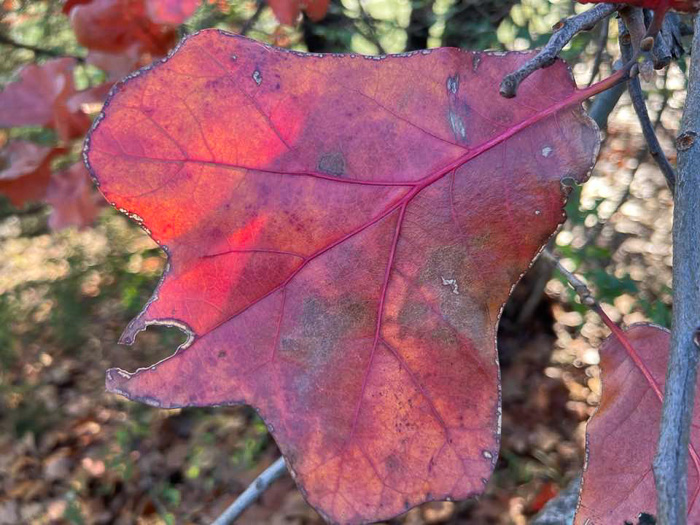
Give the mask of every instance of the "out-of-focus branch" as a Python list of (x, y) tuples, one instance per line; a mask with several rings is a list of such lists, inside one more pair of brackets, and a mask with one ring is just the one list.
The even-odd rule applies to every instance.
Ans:
[(563, 20), (556, 29), (549, 41), (538, 54), (526, 62), (516, 71), (504, 77), (500, 85), (500, 94), (508, 99), (516, 96), (519, 85), (536, 70), (544, 68), (553, 64), (559, 54), (566, 44), (579, 32), (592, 29), (598, 22), (608, 17), (618, 9), (619, 5), (609, 4), (598, 4), (593, 8), (573, 17)]
[[(676, 145), (678, 152), (678, 179), (675, 191), (673, 230), (673, 311), (671, 344), (662, 414), (658, 448), (653, 467), (658, 495), (658, 517), (661, 524), (684, 524), (687, 520), (687, 469), (690, 428), (693, 412), (700, 339), (700, 251), (697, 246), (700, 235), (700, 155), (700, 143), (697, 139), (700, 132), (700, 16), (696, 16), (687, 95), (680, 133)], [(692, 458), (697, 467), (698, 458), (696, 453)]]
[(367, 33), (362, 32), (361, 28), (356, 26), (356, 28), (360, 34), (372, 43), (377, 49), (379, 54), (383, 55), (387, 54), (381, 43), (375, 29), (374, 20), (367, 12), (364, 8), (361, 0), (358, 4), (362, 21), (364, 22), (367, 27)]
[(609, 34), (609, 23), (602, 23), (599, 34), (596, 40), (596, 51), (589, 81), (588, 86), (592, 85), (599, 71), (603, 56), (604, 55)]
[(243, 512), (259, 498), (271, 484), (287, 472), (286, 464), (283, 457), (280, 457), (254, 480), (248, 487), (211, 525), (229, 525), (235, 521)]
[[(622, 95), (626, 89), (625, 83), (620, 83), (601, 93), (594, 98), (588, 110), (588, 114), (596, 123), (601, 130), (606, 130), (609, 116), (617, 104)], [(621, 68), (622, 64), (618, 61), (613, 69), (615, 71)]]
[[(646, 105), (639, 78), (635, 76), (628, 80), (628, 88), (631, 99), (651, 155), (654, 159), (665, 177), (669, 187), (673, 192), (676, 176), (674, 170), (663, 151), (656, 135), (647, 110)], [(630, 32), (634, 29), (627, 26), (636, 24), (636, 19), (631, 16), (626, 16), (619, 21), (619, 42), (623, 60), (627, 62), (633, 58), (633, 42), (630, 41)], [(644, 25), (643, 20), (640, 24)]]
[(255, 25), (262, 14), (265, 7), (265, 3), (261, 0), (258, 0), (256, 10), (246, 22), (243, 26), (240, 31), (240, 35), (245, 36)]
[(22, 49), (31, 51), (37, 55), (40, 56), (52, 58), (57, 58), (66, 57), (73, 58), (80, 62), (84, 62), (86, 58), (79, 56), (75, 56), (66, 54), (57, 50), (44, 48), (18, 42), (5, 35), (0, 33), (0, 44), (8, 46), (17, 49)]

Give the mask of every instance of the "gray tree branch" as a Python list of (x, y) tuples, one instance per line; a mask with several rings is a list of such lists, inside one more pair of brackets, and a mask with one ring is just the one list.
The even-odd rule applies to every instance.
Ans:
[(537, 55), (523, 64), (518, 70), (504, 77), (500, 85), (500, 94), (507, 98), (515, 98), (519, 85), (535, 71), (553, 64), (559, 54), (566, 44), (579, 32), (592, 29), (598, 22), (608, 17), (618, 9), (620, 5), (610, 4), (598, 4), (593, 8), (573, 17), (568, 18), (561, 22), (561, 26), (557, 28), (548, 42)]
[(235, 521), (243, 512), (259, 498), (271, 484), (287, 472), (286, 464), (283, 457), (280, 457), (256, 478), (236, 500), (211, 524), (214, 525), (229, 525)]
[(700, 251), (697, 246), (700, 235), (700, 143), (696, 140), (700, 131), (700, 17), (696, 16), (687, 97), (679, 136), (676, 144), (678, 151), (678, 180), (675, 188), (673, 234), (673, 309), (671, 347), (669, 358), (658, 448), (654, 463), (654, 472), (658, 496), (658, 517), (661, 524), (681, 525), (686, 523), (688, 446), (695, 394), (697, 366), (700, 349), (698, 345), (698, 328), (700, 324)]

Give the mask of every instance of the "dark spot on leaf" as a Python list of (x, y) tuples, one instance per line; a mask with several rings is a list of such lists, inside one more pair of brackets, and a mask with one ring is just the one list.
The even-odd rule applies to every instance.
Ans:
[(455, 76), (449, 77), (447, 79), (447, 88), (448, 92), (454, 95), (457, 94), (459, 87), (459, 74), (455, 74)]
[(343, 154), (339, 152), (334, 152), (332, 153), (326, 153), (320, 156), (318, 162), (318, 168), (321, 172), (340, 177), (345, 174), (345, 160)]
[(638, 525), (656, 525), (657, 521), (654, 515), (644, 512), (643, 512), (639, 514), (638, 519)]
[(472, 56), (472, 72), (476, 72), (480, 64), (481, 60), (482, 59), (480, 54), (476, 53)]

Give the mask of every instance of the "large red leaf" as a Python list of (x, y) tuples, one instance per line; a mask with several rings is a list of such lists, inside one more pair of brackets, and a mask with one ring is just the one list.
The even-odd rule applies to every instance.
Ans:
[(24, 67), (20, 72), (18, 81), (10, 83), (0, 94), (0, 127), (7, 127), (36, 125), (54, 128), (61, 139), (66, 140), (82, 136), (90, 126), (90, 120), (80, 109), (70, 110), (67, 104), (70, 98), (76, 94), (73, 78), (73, 71), (76, 61), (71, 58), (58, 58), (39, 65), (31, 64)]
[(607, 3), (624, 4), (656, 10), (660, 9), (665, 10), (669, 8), (684, 12), (697, 12), (700, 7), (700, 0), (578, 0), (579, 2), (584, 4), (589, 3)]
[[(600, 347), (603, 388), (601, 403), (587, 427), (587, 458), (580, 501), (575, 523), (582, 525), (636, 523), (641, 512), (656, 515), (656, 494), (652, 465), (658, 442), (663, 394), (670, 341), (670, 335), (667, 330), (651, 325), (635, 325), (624, 333), (630, 345), (627, 350), (616, 336), (612, 335)], [(700, 465), (697, 452), (700, 448), (700, 407), (695, 407), (691, 432), (691, 446), (688, 473), (688, 523), (700, 523)], [(700, 398), (700, 391), (696, 391), (696, 396)]]
[(118, 85), (90, 136), (85, 155), (106, 199), (142, 223), (169, 254), (169, 267), (152, 300), (122, 335), (126, 344), (150, 324), (175, 325), (187, 331), (191, 338), (174, 356), (134, 374), (110, 369), (106, 384), (111, 391), (160, 407), (248, 403), (256, 408), (267, 423), (308, 501), (332, 521), (349, 522), (387, 518), (423, 501), (480, 494), (492, 470), (498, 450), (500, 415), (496, 323), (511, 288), (563, 218), (561, 178), (584, 181), (600, 144), (597, 129), (583, 113), (568, 69), (562, 61), (526, 80), (517, 98), (507, 100), (497, 95), (500, 79), (532, 55), (474, 53), (449, 48), (384, 57), (310, 55), (285, 51), (212, 29), (191, 37), (166, 61)]

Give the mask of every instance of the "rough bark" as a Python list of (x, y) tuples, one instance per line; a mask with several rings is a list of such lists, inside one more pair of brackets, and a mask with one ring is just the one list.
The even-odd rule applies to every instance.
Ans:
[(698, 328), (700, 324), (700, 252), (698, 241), (700, 237), (700, 144), (697, 137), (700, 132), (700, 17), (696, 17), (687, 99), (677, 144), (678, 154), (678, 168), (675, 196), (673, 235), (673, 311), (671, 353), (669, 358), (658, 451), (654, 463), (654, 472), (658, 494), (658, 517), (661, 524), (686, 524), (687, 500), (687, 471), (690, 424), (693, 410), (698, 356)]

